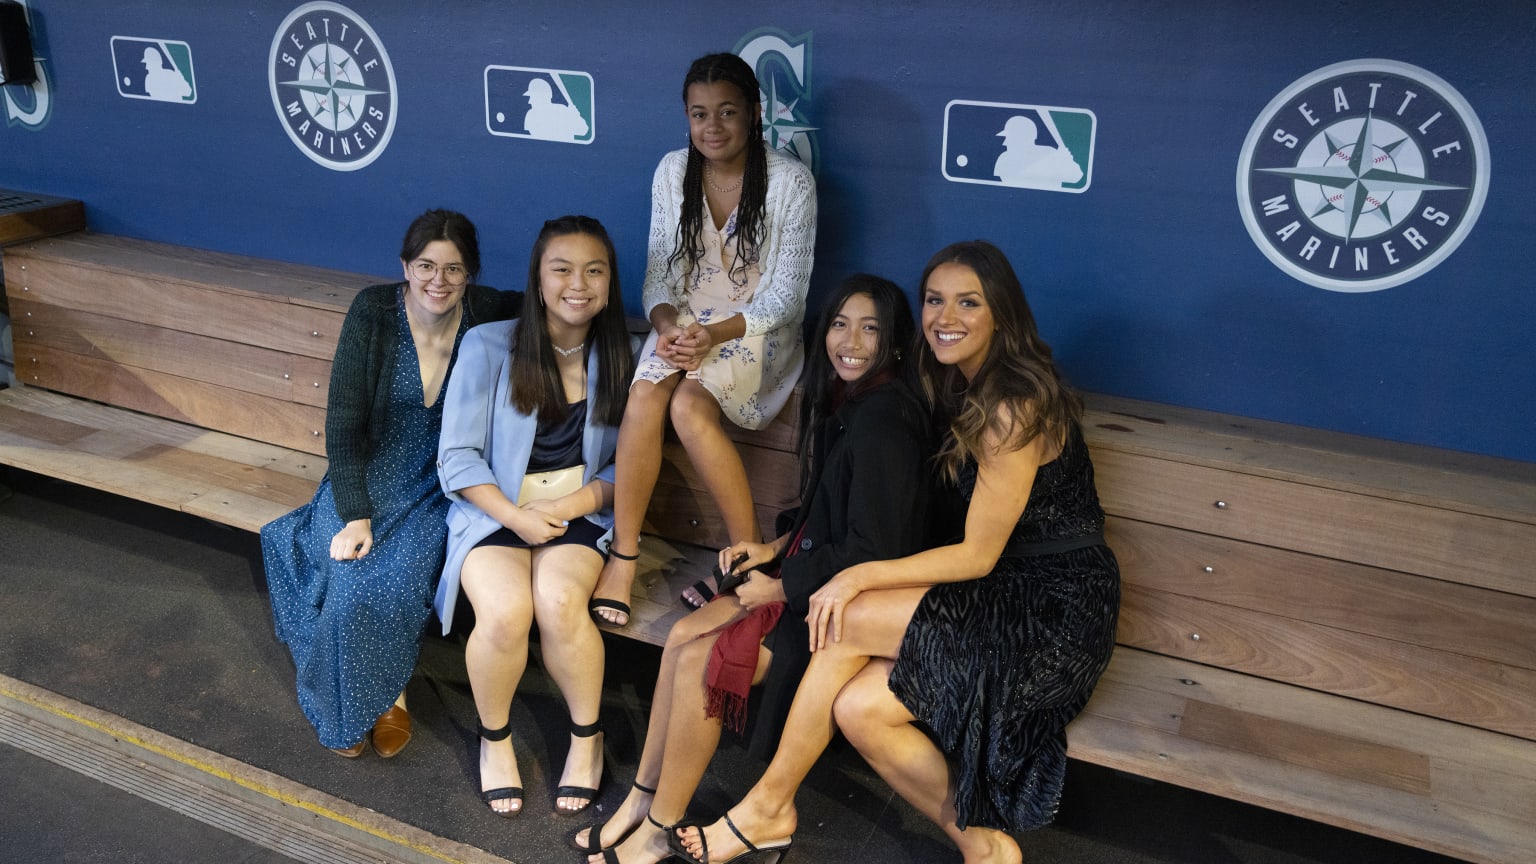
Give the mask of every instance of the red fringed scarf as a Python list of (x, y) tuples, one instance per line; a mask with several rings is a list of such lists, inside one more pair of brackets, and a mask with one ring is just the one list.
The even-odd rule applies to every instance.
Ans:
[[(717, 635), (706, 667), (706, 717), (720, 718), (724, 726), (739, 734), (744, 732), (747, 713), (747, 702), (762, 643), (778, 622), (786, 605), (782, 602), (775, 602), (753, 609), (744, 616), (703, 635)], [(791, 541), (789, 555), (798, 552), (801, 529)]]

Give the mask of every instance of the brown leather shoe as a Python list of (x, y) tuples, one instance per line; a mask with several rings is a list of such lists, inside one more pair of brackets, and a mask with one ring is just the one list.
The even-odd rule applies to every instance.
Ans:
[(411, 738), (411, 721), (407, 710), (397, 705), (393, 705), (378, 718), (372, 732), (374, 750), (382, 758), (390, 758), (396, 755), (404, 748)]
[(329, 748), (335, 753), (345, 758), (354, 759), (362, 755), (368, 743), (368, 736), (366, 735), (358, 743), (348, 748)]

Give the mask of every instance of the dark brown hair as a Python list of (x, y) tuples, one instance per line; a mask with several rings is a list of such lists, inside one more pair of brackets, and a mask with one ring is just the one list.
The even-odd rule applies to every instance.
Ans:
[(947, 263), (967, 267), (977, 276), (997, 327), (987, 356), (969, 383), (957, 368), (940, 364), (925, 340), (919, 343), (918, 374), (926, 396), (948, 423), (951, 433), (937, 457), (941, 470), (953, 482), (963, 461), (978, 457), (989, 434), (997, 435), (1006, 449), (1019, 449), (1040, 434), (1060, 442), (1071, 424), (1081, 418), (1082, 400), (1063, 383), (1049, 347), (1042, 339), (1019, 280), (1003, 252), (985, 240), (955, 243), (934, 254), (923, 271), (921, 303), (927, 304), (927, 283), (933, 271)]
[(466, 216), (458, 212), (442, 209), (429, 209), (416, 218), (408, 228), (402, 241), (400, 259), (408, 263), (415, 260), (432, 241), (445, 240), (454, 244), (463, 259), (463, 263), (472, 281), (478, 277), (481, 263), (476, 227)]

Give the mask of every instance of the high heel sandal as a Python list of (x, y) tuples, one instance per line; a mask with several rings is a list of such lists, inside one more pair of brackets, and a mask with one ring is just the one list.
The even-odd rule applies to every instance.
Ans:
[[(675, 856), (691, 864), (711, 864), (703, 825), (693, 820), (677, 823), (668, 833), (668, 846)], [(753, 859), (754, 864), (782, 864), (792, 846), (793, 837), (775, 840), (760, 846), (753, 844), (735, 825), (728, 813), (723, 817), (727, 826), (747, 850), (719, 864), (735, 864)], [(681, 841), (677, 832), (687, 828), (697, 828), (703, 857), (695, 857)], [(760, 863), (755, 858), (759, 855), (767, 856)]]
[(702, 608), (715, 598), (717, 593), (722, 594), (732, 591), (746, 580), (735, 572), (737, 567), (748, 557), (746, 552), (737, 555), (732, 562), (729, 570), (723, 571), (717, 565), (712, 568), (710, 577), (713, 581), (713, 586), (706, 580), (698, 580), (690, 587), (703, 600), (701, 604), (694, 604), (685, 592), (679, 597), (684, 605), (694, 609)]
[[(585, 810), (597, 796), (598, 792), (597, 788), (566, 785), (560, 785), (555, 790), (556, 805), (553, 811), (559, 815), (575, 815)], [(602, 733), (599, 721), (590, 724), (580, 725), (572, 724), (570, 731), (573, 736), (579, 738), (589, 738)], [(572, 809), (561, 808), (558, 803), (559, 798), (573, 798), (583, 800), (581, 805)], [(603, 766), (599, 764), (599, 784), (601, 780)], [(601, 758), (601, 745), (598, 753)]]
[[(595, 598), (590, 600), (588, 605), (589, 613), (595, 622), (600, 625), (607, 624), (618, 627), (623, 627), (628, 625), (631, 615), (631, 607), (627, 602), (605, 598)], [(607, 550), (610, 556), (625, 561), (638, 561), (640, 556), (638, 551), (632, 555), (620, 553), (613, 549), (611, 540)], [(623, 617), (623, 622), (610, 621), (599, 613), (599, 609), (607, 609), (620, 613)]]
[[(602, 846), (601, 835), (610, 820), (594, 824), (587, 829), (579, 829), (570, 836), (569, 845), (577, 851), (589, 856), (603, 853), (616, 847), (628, 839), (639, 827), (641, 823), (637, 823), (624, 832), (618, 839), (608, 846)], [(636, 789), (646, 794), (654, 796), (656, 789), (644, 786), (636, 780), (632, 785)], [(585, 845), (577, 841), (577, 836), (582, 830), (588, 830), (587, 841)]]
[[(503, 818), (510, 818), (521, 813), (522, 808), (523, 788), (519, 786), (508, 786), (488, 790), (480, 789), (480, 796), (494, 814)], [(488, 742), (499, 742), (509, 737), (511, 733), (510, 719), (502, 728), (492, 730), (485, 727), (477, 721), (478, 736)], [(502, 812), (490, 806), (494, 802), (503, 800), (513, 801), (518, 804), (517, 808)]]
[[(624, 864), (619, 859), (615, 849), (620, 844), (614, 844), (614, 846), (600, 850), (604, 864)], [(665, 825), (655, 820), (648, 810), (645, 820), (654, 826), (666, 836), (671, 836), (674, 827)]]

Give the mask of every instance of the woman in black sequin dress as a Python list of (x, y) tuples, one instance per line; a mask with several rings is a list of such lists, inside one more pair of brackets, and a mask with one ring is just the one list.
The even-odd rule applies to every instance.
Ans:
[(950, 245), (932, 258), (923, 276), (920, 378), (950, 429), (939, 465), (968, 503), (961, 540), (899, 560), (867, 563), (844, 571), (811, 597), (809, 619), (814, 658), (800, 686), (779, 749), (760, 782), (722, 821), (708, 828), (679, 827), (675, 847), (695, 861), (727, 861), (748, 847), (783, 850), (797, 825), (793, 794), (831, 738), (834, 721), (895, 790), (947, 832), (968, 862), (1019, 862), (1022, 853), (1009, 833), (1048, 824), (1058, 805), (1065, 766), (1065, 726), (1084, 706), (1113, 648), (1119, 596), (1118, 566), (1102, 538), (1103, 514), (1094, 491), (1092, 466), (1079, 427), (1081, 403), (1062, 383), (1010, 265), (997, 247), (979, 241)]

